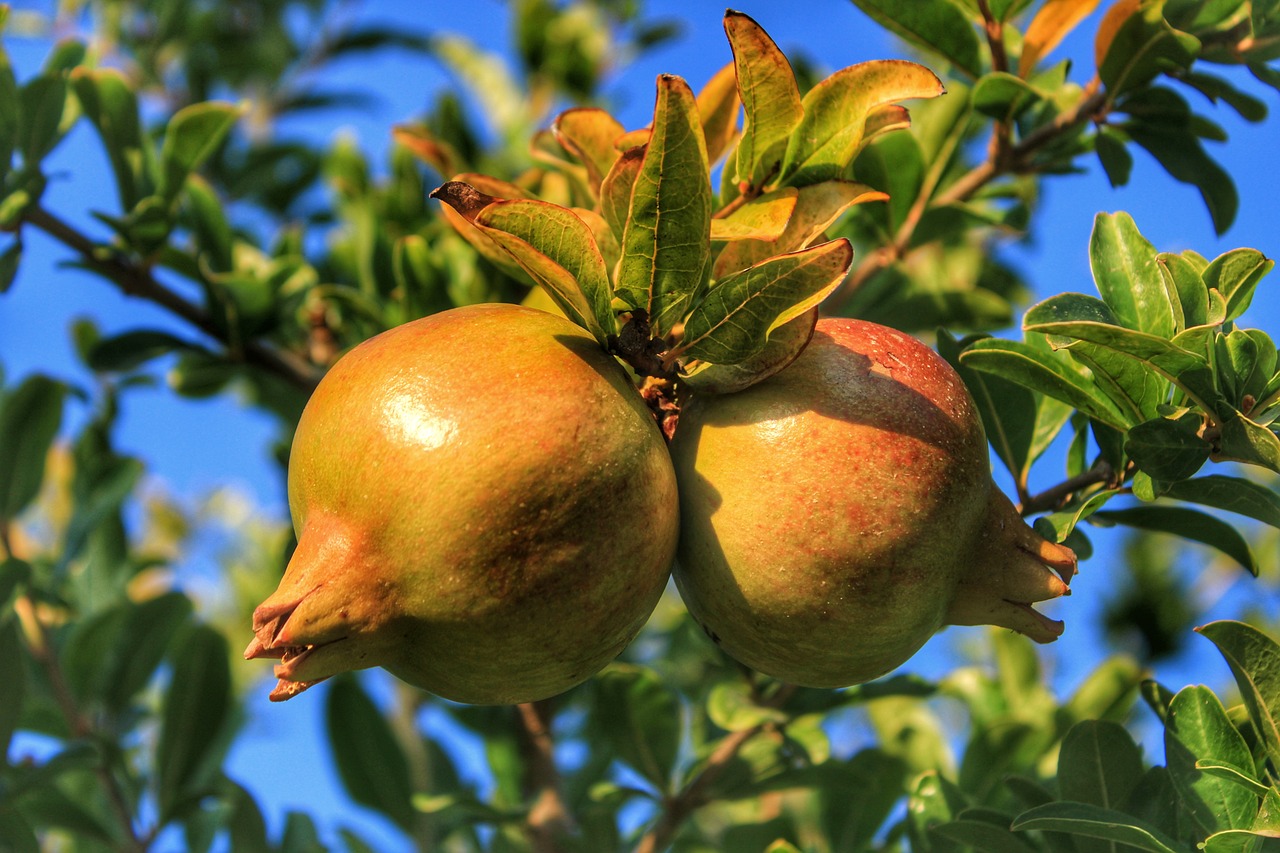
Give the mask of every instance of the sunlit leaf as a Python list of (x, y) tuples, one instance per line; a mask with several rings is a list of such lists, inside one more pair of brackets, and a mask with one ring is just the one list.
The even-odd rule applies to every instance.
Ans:
[(941, 81), (930, 70), (919, 64), (903, 60), (881, 60), (859, 63), (836, 72), (814, 86), (802, 99), (803, 117), (790, 138), (782, 164), (781, 180), (795, 186), (802, 186), (849, 177), (848, 168), (863, 143), (863, 130), (868, 113), (875, 107), (908, 99), (936, 97), (944, 92)]
[(724, 16), (724, 28), (733, 51), (738, 89), (745, 113), (742, 135), (736, 150), (736, 160), (732, 172), (735, 184), (743, 184), (760, 189), (776, 174), (789, 138), (804, 116), (799, 91), (790, 64), (783, 53), (758, 23), (743, 13), (730, 10)]
[(1090, 262), (1094, 280), (1101, 296), (1115, 315), (1120, 325), (1160, 337), (1171, 338), (1177, 332), (1169, 295), (1159, 269), (1154, 246), (1142, 236), (1130, 215), (1122, 212), (1114, 214), (1097, 214), (1090, 240)]
[(690, 313), (677, 351), (688, 357), (717, 364), (737, 363), (759, 352), (773, 329), (806, 312), (822, 301), (844, 278), (852, 259), (852, 249), (847, 240), (842, 239), (771, 259), (719, 281)]
[(1260, 280), (1269, 273), (1275, 263), (1256, 250), (1243, 248), (1229, 251), (1214, 259), (1204, 271), (1202, 275), (1205, 285), (1217, 291), (1225, 298), (1227, 306), (1226, 321), (1235, 320), (1245, 312), (1249, 306)]
[(617, 268), (615, 295), (633, 308), (646, 311), (655, 335), (669, 331), (687, 312), (691, 298), (700, 287), (707, 268), (712, 201), (707, 156), (695, 99), (684, 80), (665, 74), (659, 78), (652, 135), (634, 182), (620, 246), (623, 252)]
[(815, 308), (774, 329), (770, 334), (764, 348), (755, 354), (735, 364), (702, 364), (681, 379), (682, 383), (701, 392), (716, 394), (727, 394), (743, 390), (779, 372), (796, 359), (811, 340), (820, 312)]
[(726, 65), (711, 78), (697, 94), (697, 103), (709, 162), (714, 164), (728, 151), (738, 132), (738, 115), (742, 104), (738, 91), (735, 65), (731, 62)]
[(1079, 523), (1089, 517), (1119, 493), (1116, 489), (1104, 489), (1093, 494), (1087, 499), (1065, 509), (1037, 518), (1034, 524), (1036, 531), (1051, 541), (1060, 543), (1065, 541)]
[(554, 134), (564, 148), (576, 157), (586, 168), (590, 186), (597, 194), (604, 178), (609, 172), (620, 153), (615, 146), (615, 141), (626, 129), (604, 109), (583, 107), (567, 110), (558, 116), (552, 126)]
[(1235, 415), (1221, 424), (1221, 434), (1218, 441), (1220, 458), (1240, 461), (1264, 467), (1280, 474), (1280, 438), (1268, 428), (1258, 424), (1241, 415)]
[(1156, 479), (1168, 482), (1184, 480), (1194, 475), (1209, 458), (1213, 446), (1197, 434), (1194, 424), (1177, 421), (1167, 418), (1158, 418), (1135, 425), (1126, 434), (1125, 451), (1138, 465), (1141, 469)]
[(711, 239), (720, 241), (759, 240), (773, 243), (782, 235), (797, 204), (798, 192), (795, 188), (786, 187), (753, 199), (738, 207), (725, 217), (716, 217), (711, 220)]
[(1280, 529), (1280, 495), (1262, 483), (1245, 478), (1215, 474), (1171, 484), (1165, 493), (1167, 497), (1196, 503), (1236, 513)]
[(1098, 4), (1098, 0), (1048, 0), (1034, 16), (1024, 32), (1022, 51), (1019, 62), (1018, 75), (1023, 78), (1027, 77), (1044, 56), (1049, 54), (1078, 24), (1092, 13)]
[(1174, 312), (1182, 316), (1182, 329), (1205, 325), (1209, 319), (1209, 296), (1207, 287), (1200, 273), (1190, 261), (1180, 255), (1171, 253), (1160, 253), (1156, 259), (1172, 298), (1177, 299), (1180, 310)]

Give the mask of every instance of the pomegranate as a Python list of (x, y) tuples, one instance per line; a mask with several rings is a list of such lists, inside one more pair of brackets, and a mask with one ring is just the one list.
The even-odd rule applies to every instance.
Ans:
[(1077, 560), (1068, 548), (1048, 542), (1030, 528), (991, 480), (986, 440), (975, 407), (960, 378), (944, 360), (915, 338), (876, 324), (848, 319), (825, 319), (798, 359), (775, 376), (736, 394), (695, 396), (683, 409), (672, 448), (680, 490), (682, 532), (674, 578), (686, 604), (708, 635), (733, 657), (762, 672), (803, 686), (838, 687), (871, 680), (900, 666), (945, 624), (993, 624), (1016, 630), (1041, 643), (1057, 639), (1063, 626), (1032, 609), (1031, 604), (1068, 593)]
[(287, 488), (299, 544), (276, 591), (256, 609), (246, 658), (277, 657), (275, 699), (290, 698), (318, 681), (345, 670), (381, 665), (402, 679), (448, 699), (471, 703), (514, 703), (548, 697), (580, 683), (616, 656), (642, 627), (665, 587), (678, 538), (678, 502), (672, 464), (652, 416), (620, 365), (588, 334), (564, 318), (513, 305), (478, 305), (448, 311), (392, 329), (355, 347), (327, 373), (303, 412), (292, 447)]

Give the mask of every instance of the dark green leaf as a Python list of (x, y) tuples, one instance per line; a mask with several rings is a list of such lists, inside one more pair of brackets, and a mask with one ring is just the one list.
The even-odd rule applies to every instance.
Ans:
[(232, 716), (231, 682), (227, 643), (217, 631), (205, 625), (196, 625), (177, 643), (177, 660), (165, 699), (155, 758), (155, 792), (163, 818), (171, 817), (205, 793), (216, 777)]
[(1230, 720), (1220, 701), (1208, 687), (1192, 686), (1179, 691), (1172, 701), (1165, 724), (1165, 743), (1166, 765), (1183, 804), (1206, 836), (1216, 830), (1249, 828), (1258, 810), (1258, 797), (1250, 790), (1225, 779), (1196, 769), (1200, 759), (1216, 759), (1237, 767), (1253, 767), (1253, 757), (1243, 737)]
[(1075, 802), (1054, 802), (1025, 811), (1015, 819), (1012, 826), (1013, 830), (1043, 830), (1063, 832), (1125, 844), (1150, 853), (1187, 853), (1182, 845), (1153, 826), (1122, 812), (1090, 804)]
[(333, 679), (326, 700), (326, 725), (335, 763), (346, 790), (353, 800), (383, 813), (404, 829), (411, 830), (414, 820), (413, 791), (408, 762), (387, 721), (352, 674)]
[(1094, 493), (1087, 499), (1067, 508), (1036, 519), (1034, 525), (1035, 530), (1051, 541), (1060, 543), (1065, 541), (1079, 523), (1089, 517), (1120, 492), (1114, 489), (1106, 489)]
[(137, 98), (131, 85), (122, 72), (112, 68), (79, 68), (74, 71), (71, 78), (82, 110), (97, 130), (111, 164), (122, 210), (132, 210), (141, 199), (153, 191), (148, 167), (154, 156), (151, 146), (144, 141), (139, 119)]
[(151, 330), (136, 330), (97, 341), (89, 352), (88, 359), (89, 366), (96, 371), (111, 372), (124, 372), (132, 370), (150, 360), (177, 350), (196, 349), (194, 345), (183, 339), (163, 331)]
[(19, 627), (15, 618), (0, 619), (0, 684), (4, 684), (4, 699), (0, 703), (0, 767), (6, 766), (4, 757), (8, 755), (11, 738), (22, 716), (25, 686), (25, 653), (19, 633)]
[(1095, 151), (1112, 187), (1121, 187), (1128, 184), (1134, 159), (1125, 145), (1125, 139), (1113, 128), (1105, 126), (1099, 130), (1095, 140)]
[(1280, 496), (1266, 486), (1252, 480), (1224, 475), (1209, 475), (1178, 483), (1171, 484), (1165, 493), (1167, 497), (1196, 503), (1240, 514), (1280, 529)]
[(1280, 761), (1280, 727), (1275, 716), (1280, 710), (1280, 647), (1268, 636), (1252, 626), (1241, 622), (1220, 620), (1195, 629), (1214, 643), (1229, 665), (1256, 731), (1266, 752), (1273, 762)]
[(296, 811), (291, 811), (286, 814), (284, 831), (278, 849), (280, 853), (325, 853), (326, 849), (320, 840), (320, 836), (313, 820), (309, 815)]
[(21, 241), (14, 239), (0, 254), (0, 295), (6, 293), (15, 281), (22, 255), (23, 245)]
[(935, 771), (928, 771), (918, 781), (907, 802), (907, 835), (911, 842), (911, 849), (917, 853), (951, 853), (962, 850), (962, 846), (934, 833), (935, 828), (952, 820), (969, 805), (968, 798), (957, 786)]
[(1198, 90), (1215, 103), (1220, 100), (1232, 107), (1245, 121), (1260, 122), (1266, 118), (1268, 110), (1265, 102), (1242, 91), (1224, 78), (1197, 71), (1192, 71), (1180, 76), (1179, 81)]
[(1100, 45), (1103, 55), (1099, 64), (1098, 73), (1112, 97), (1142, 86), (1170, 67), (1185, 68), (1190, 65), (1199, 47), (1199, 41), (1185, 33), (1173, 29), (1162, 15), (1164, 2), (1142, 4), (1122, 22), (1105, 45)]
[(1045, 96), (1025, 80), (1007, 72), (990, 72), (978, 80), (971, 91), (970, 95), (974, 108), (979, 112), (991, 118), (1002, 120), (1014, 118)]
[(63, 402), (68, 390), (63, 384), (38, 374), (29, 377), (0, 401), (0, 519), (13, 519), (37, 494), (43, 478), (46, 455), (61, 425)]
[(620, 758), (663, 792), (669, 791), (680, 741), (681, 717), (679, 701), (673, 691), (652, 671), (638, 666), (616, 664), (605, 670), (595, 681), (597, 712), (610, 723), (606, 731), (608, 739)]
[(714, 364), (736, 364), (760, 352), (765, 346), (771, 331), (815, 307), (844, 279), (852, 259), (852, 249), (847, 240), (841, 239), (770, 259), (717, 282), (689, 314), (677, 353)]
[(764, 349), (736, 364), (707, 364), (682, 378), (682, 382), (702, 393), (725, 394), (743, 390), (779, 372), (797, 358), (812, 338), (820, 312), (815, 308), (776, 328), (770, 333)]
[(1031, 853), (1036, 849), (1010, 830), (1011, 816), (994, 810), (975, 807), (963, 810), (955, 820), (935, 827), (933, 832), (986, 853)]
[(1142, 236), (1130, 215), (1122, 212), (1114, 214), (1100, 214), (1096, 216), (1090, 242), (1090, 262), (1094, 280), (1100, 294), (1121, 325), (1159, 337), (1172, 338), (1177, 331), (1169, 295), (1159, 269), (1154, 246)]
[(615, 295), (633, 308), (646, 311), (655, 336), (666, 333), (685, 316), (691, 300), (708, 272), (712, 199), (707, 158), (696, 101), (687, 84), (677, 76), (660, 76), (652, 133), (633, 187), (617, 271)]
[(946, 59), (965, 75), (974, 79), (981, 75), (983, 63), (978, 35), (970, 21), (959, 8), (946, 0), (915, 0), (909, 4), (891, 0), (853, 0), (860, 9), (878, 23), (906, 39)]
[(832, 759), (818, 766), (816, 787), (820, 801), (822, 825), (835, 850), (862, 850), (869, 844), (902, 797), (908, 780), (902, 760), (875, 747), (860, 750), (846, 761)]
[(1097, 519), (1113, 522), (1140, 529), (1171, 534), (1216, 548), (1237, 561), (1253, 575), (1258, 575), (1258, 567), (1247, 540), (1232, 526), (1212, 516), (1189, 508), (1155, 505), (1100, 512), (1095, 515)]
[(732, 181), (735, 186), (744, 182), (757, 189), (762, 188), (778, 169), (788, 140), (804, 114), (799, 92), (790, 64), (767, 33), (750, 16), (730, 10), (724, 16), (724, 28), (733, 51), (739, 94), (746, 114), (742, 134), (737, 148)]
[(1198, 138), (1188, 130), (1171, 129), (1163, 126), (1155, 127), (1132, 121), (1126, 125), (1125, 130), (1134, 142), (1149, 152), (1174, 179), (1194, 186), (1198, 189), (1211, 217), (1216, 233), (1220, 235), (1228, 230), (1235, 218), (1239, 204), (1239, 198), (1232, 177), (1215, 161), (1206, 154)]
[(1117, 723), (1101, 720), (1086, 720), (1077, 724), (1069, 730), (1063, 740), (1059, 757), (1058, 778), (1062, 799), (1115, 809), (1120, 808), (1139, 781), (1144, 772), (1139, 748), (1125, 729)]
[(1231, 459), (1265, 467), (1280, 474), (1280, 439), (1268, 428), (1260, 425), (1243, 416), (1237, 415), (1226, 420), (1221, 426), (1221, 435), (1219, 440), (1220, 458)]
[(1147, 474), (1159, 480), (1171, 482), (1188, 479), (1193, 476), (1209, 458), (1212, 445), (1196, 434), (1195, 425), (1167, 418), (1158, 418), (1135, 425), (1127, 432), (1125, 443), (1125, 453)]
[(1171, 293), (1176, 294), (1183, 318), (1183, 328), (1190, 328), (1206, 324), (1209, 320), (1209, 296), (1207, 287), (1198, 269), (1187, 259), (1181, 255), (1169, 253), (1161, 253), (1157, 258), (1162, 274)]
[(1277, 853), (1280, 849), (1280, 841), (1273, 832), (1260, 832), (1238, 829), (1218, 832), (1205, 839), (1202, 849), (1203, 853)]

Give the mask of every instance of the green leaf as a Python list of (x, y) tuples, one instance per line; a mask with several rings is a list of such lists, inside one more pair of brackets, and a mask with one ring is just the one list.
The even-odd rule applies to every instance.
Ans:
[(1071, 413), (1071, 407), (994, 374), (982, 372), (962, 363), (960, 344), (944, 329), (939, 329), (937, 344), (939, 352), (959, 373), (977, 404), (988, 440), (998, 456), (1019, 484), (1025, 487), (1030, 466), (1044, 451), (1065, 424)]
[(355, 676), (349, 674), (333, 679), (326, 698), (326, 728), (338, 773), (348, 793), (356, 802), (381, 812), (405, 830), (411, 830), (415, 819), (412, 784), (407, 760), (386, 719), (363, 689)]
[(1136, 425), (1128, 431), (1125, 441), (1125, 452), (1145, 473), (1158, 480), (1171, 482), (1188, 479), (1194, 475), (1209, 458), (1212, 445), (1196, 434), (1195, 423), (1186, 423), (1168, 418), (1157, 418)]
[(962, 850), (961, 846), (933, 833), (935, 828), (951, 821), (969, 805), (967, 796), (954, 784), (934, 770), (930, 770), (922, 775), (909, 795), (907, 802), (907, 835), (911, 843), (911, 849), (917, 853), (951, 853)]
[(760, 189), (777, 173), (789, 138), (804, 116), (799, 91), (790, 64), (774, 42), (757, 22), (743, 13), (730, 10), (724, 15), (724, 28), (733, 52), (738, 89), (745, 113), (742, 135), (737, 147), (733, 183)]
[(751, 692), (747, 684), (740, 679), (716, 684), (706, 698), (706, 709), (708, 716), (715, 725), (726, 731), (740, 731), (771, 722), (779, 723), (787, 721), (788, 715), (778, 709), (759, 705), (752, 698)]
[[(17, 619), (5, 618), (0, 620), (0, 682), (5, 685), (5, 699), (0, 704), (0, 768), (8, 763), (3, 757), (8, 755), (12, 736), (23, 715), (26, 668), (24, 660), (26, 656), (19, 632)], [(9, 566), (8, 560), (0, 568)]]
[(1165, 2), (1143, 3), (1118, 25), (1105, 44), (1099, 44), (1098, 73), (1108, 92), (1113, 98), (1124, 92), (1141, 87), (1171, 67), (1185, 68), (1189, 66), (1199, 49), (1199, 41), (1192, 36), (1174, 29), (1163, 17)]
[(46, 455), (61, 425), (63, 402), (68, 390), (63, 384), (38, 374), (29, 377), (0, 400), (0, 519), (12, 519), (36, 497), (43, 477)]
[(1253, 767), (1253, 758), (1244, 738), (1232, 723), (1217, 696), (1206, 686), (1191, 686), (1183, 689), (1173, 698), (1165, 724), (1165, 742), (1166, 764), (1184, 807), (1206, 835), (1222, 829), (1244, 829), (1250, 826), (1258, 810), (1258, 797), (1247, 788), (1197, 769), (1199, 759), (1217, 759), (1237, 767)]
[(970, 94), (974, 109), (986, 116), (998, 120), (1005, 120), (1015, 118), (1037, 102), (1045, 99), (1045, 95), (1025, 80), (1007, 72), (989, 72), (978, 80)]
[(1034, 525), (1035, 530), (1051, 541), (1060, 543), (1065, 541), (1079, 523), (1089, 517), (1120, 492), (1114, 489), (1106, 489), (1094, 493), (1087, 499), (1074, 506), (1036, 519)]
[(29, 168), (35, 167), (55, 146), (61, 137), (61, 127), (67, 100), (68, 87), (66, 77), (60, 74), (44, 74), (31, 79), (21, 89), (18, 104), (18, 124), (17, 149), (23, 156), (24, 164)]
[(610, 721), (605, 735), (621, 760), (650, 781), (661, 792), (669, 792), (681, 735), (681, 712), (678, 698), (659, 676), (651, 670), (634, 665), (614, 664), (595, 679), (596, 710), (602, 719)]
[(1256, 832), (1239, 829), (1216, 832), (1204, 840), (1201, 850), (1205, 853), (1277, 853), (1280, 849), (1280, 841), (1273, 832)]
[(989, 338), (976, 341), (960, 355), (961, 364), (983, 372), (993, 374), (1067, 404), (1094, 419), (1119, 429), (1125, 429), (1130, 420), (1109, 397), (1102, 393), (1096, 384), (1054, 354), (1026, 343)]
[(1061, 745), (1058, 767), (1058, 779), (1062, 799), (1108, 808), (1120, 809), (1144, 773), (1140, 750), (1126, 730), (1118, 723), (1102, 720), (1086, 720), (1076, 724), (1066, 734)]
[(707, 156), (695, 99), (687, 84), (676, 76), (660, 75), (652, 134), (632, 190), (617, 270), (615, 294), (634, 309), (646, 311), (654, 335), (663, 335), (684, 317), (694, 294), (701, 286), (707, 271), (712, 200)]
[(1113, 127), (1104, 125), (1098, 132), (1095, 138), (1095, 151), (1111, 186), (1115, 188), (1126, 186), (1129, 182), (1133, 164), (1133, 157), (1125, 145), (1126, 139)]
[(197, 170), (218, 147), (234, 125), (243, 111), (240, 107), (228, 103), (206, 102), (187, 106), (175, 113), (167, 125), (160, 155), (160, 170), (157, 192), (166, 203), (172, 203), (182, 191), (188, 175)]
[(1181, 255), (1169, 253), (1162, 253), (1156, 257), (1162, 274), (1171, 293), (1176, 294), (1183, 319), (1183, 328), (1190, 328), (1203, 325), (1209, 322), (1209, 297), (1208, 290), (1199, 270), (1187, 259)]
[(1033, 853), (1036, 849), (1010, 830), (1011, 819), (1009, 815), (991, 809), (972, 807), (962, 811), (955, 820), (935, 827), (933, 832), (985, 853)]
[(1172, 338), (1177, 331), (1169, 295), (1160, 271), (1154, 246), (1142, 236), (1130, 215), (1122, 212), (1115, 214), (1100, 214), (1096, 216), (1090, 242), (1090, 263), (1095, 283), (1102, 297), (1121, 325), (1159, 337)]
[(772, 330), (816, 306), (842, 281), (852, 260), (852, 248), (846, 239), (840, 239), (797, 252), (773, 258), (720, 281), (706, 294), (689, 315), (677, 353), (715, 364), (737, 364), (762, 350)]
[(1219, 759), (1208, 759), (1198, 758), (1195, 763), (1195, 768), (1211, 776), (1228, 781), (1249, 791), (1259, 798), (1274, 794), (1274, 789), (1258, 780), (1254, 771), (1244, 771), (1241, 767), (1228, 764)]
[(1229, 665), (1256, 731), (1266, 752), (1274, 763), (1280, 760), (1280, 727), (1277, 723), (1276, 713), (1280, 711), (1280, 648), (1276, 642), (1253, 626), (1238, 621), (1220, 620), (1195, 629), (1214, 643)]
[(1271, 271), (1275, 262), (1253, 249), (1242, 248), (1229, 251), (1215, 258), (1203, 272), (1202, 277), (1206, 286), (1218, 291), (1226, 299), (1227, 311), (1224, 321), (1233, 321), (1243, 314), (1249, 306), (1260, 280)]
[(14, 240), (0, 254), (0, 296), (8, 291), (16, 279), (23, 252), (23, 243), (19, 240)]
[(1036, 807), (1024, 812), (1015, 819), (1012, 826), (1013, 830), (1031, 830), (1054, 831), (1117, 842), (1151, 853), (1187, 853), (1182, 845), (1153, 826), (1122, 812), (1090, 804), (1075, 802), (1055, 802)]
[(132, 210), (140, 200), (153, 192), (149, 176), (150, 162), (154, 156), (151, 146), (145, 142), (140, 124), (137, 98), (131, 85), (123, 73), (113, 68), (81, 68), (72, 71), (71, 79), (83, 112), (97, 130), (111, 164), (122, 210)]
[(202, 797), (216, 779), (232, 718), (233, 701), (227, 644), (221, 634), (206, 625), (194, 625), (177, 644), (172, 677), (164, 701), (155, 758), (155, 791), (162, 821), (172, 818)]
[(1215, 474), (1171, 484), (1165, 493), (1167, 497), (1200, 504), (1240, 514), (1280, 529), (1280, 496), (1266, 486), (1249, 479)]
[(527, 199), (497, 199), (463, 182), (451, 181), (432, 192), (432, 196), (443, 201), (505, 251), (548, 293), (569, 319), (593, 334), (602, 345), (607, 345), (609, 336), (616, 332), (616, 321), (612, 310), (607, 268), (590, 227), (572, 211), (546, 202)]
[(1099, 512), (1094, 517), (1099, 520), (1113, 522), (1140, 529), (1171, 534), (1216, 548), (1237, 561), (1255, 577), (1258, 573), (1258, 567), (1248, 542), (1235, 527), (1212, 516), (1190, 508), (1155, 505)]
[(1241, 415), (1236, 415), (1222, 423), (1219, 442), (1219, 457), (1261, 466), (1280, 474), (1280, 439), (1268, 428), (1260, 425)]
[(704, 364), (681, 378), (683, 383), (700, 392), (714, 394), (727, 394), (743, 390), (779, 372), (796, 359), (811, 340), (819, 315), (817, 307), (772, 330), (763, 349), (736, 364)]
[(855, 5), (879, 24), (911, 42), (946, 59), (965, 75), (974, 79), (981, 75), (983, 63), (978, 35), (968, 18), (959, 8), (946, 0), (914, 0), (908, 4), (894, 0), (854, 0)]
[(1125, 131), (1134, 142), (1149, 152), (1174, 179), (1194, 186), (1198, 189), (1211, 217), (1216, 233), (1221, 236), (1229, 229), (1235, 218), (1239, 205), (1239, 198), (1231, 175), (1206, 154), (1197, 137), (1189, 130), (1132, 121), (1125, 124)]
[(97, 341), (89, 352), (87, 361), (92, 370), (103, 372), (128, 372), (153, 359), (175, 351), (199, 349), (194, 344), (166, 332), (155, 330), (135, 330)]
[(848, 170), (864, 141), (863, 132), (868, 113), (874, 108), (908, 99), (936, 97), (944, 92), (943, 84), (930, 70), (916, 63), (903, 60), (880, 60), (860, 63), (836, 72), (814, 86), (802, 99), (803, 118), (790, 136), (782, 163), (781, 180), (793, 186), (802, 186), (849, 177)]

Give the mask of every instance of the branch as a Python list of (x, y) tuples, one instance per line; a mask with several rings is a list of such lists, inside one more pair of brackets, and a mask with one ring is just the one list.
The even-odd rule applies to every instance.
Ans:
[(311, 393), (319, 379), (319, 373), (311, 364), (296, 355), (256, 341), (233, 342), (204, 309), (192, 303), (157, 280), (148, 269), (129, 262), (105, 247), (99, 245), (48, 210), (37, 205), (27, 210), (24, 220), (78, 253), (85, 265), (116, 284), (125, 295), (140, 298), (162, 307), (212, 338), (219, 341), (246, 363), (259, 367), (281, 378), (305, 393)]
[(1025, 498), (1017, 508), (1023, 516), (1059, 509), (1072, 494), (1093, 485), (1111, 483), (1115, 478), (1115, 471), (1105, 460), (1099, 459), (1091, 468), (1039, 493)]
[(928, 207), (941, 207), (966, 201), (993, 180), (1005, 174), (1026, 170), (1032, 155), (1084, 123), (1099, 120), (1110, 107), (1109, 97), (1100, 89), (1098, 79), (1094, 78), (1085, 89), (1086, 94), (1074, 108), (1058, 116), (1053, 122), (1038, 128), (1012, 147), (992, 146), (985, 160), (968, 171), (933, 199), (920, 198), (896, 233), (892, 241), (867, 255), (826, 303), (829, 310), (838, 311), (859, 287), (882, 269), (907, 254), (916, 227)]
[[(707, 802), (707, 791), (745, 744), (758, 734), (777, 727), (776, 723), (766, 722), (731, 733), (724, 738), (708, 758), (701, 772), (684, 786), (678, 793), (664, 801), (662, 815), (652, 828), (643, 836), (635, 849), (635, 853), (659, 853), (667, 848), (682, 824), (693, 812)], [(776, 708), (785, 703), (795, 691), (795, 685), (784, 684), (765, 705)]]
[(560, 779), (554, 758), (554, 743), (550, 728), (552, 708), (548, 700), (518, 704), (517, 709), (520, 726), (520, 747), (525, 765), (525, 796), (533, 800), (525, 822), (525, 830), (535, 853), (557, 853), (565, 847), (564, 843), (574, 832), (574, 822), (564, 802), (560, 789)]

